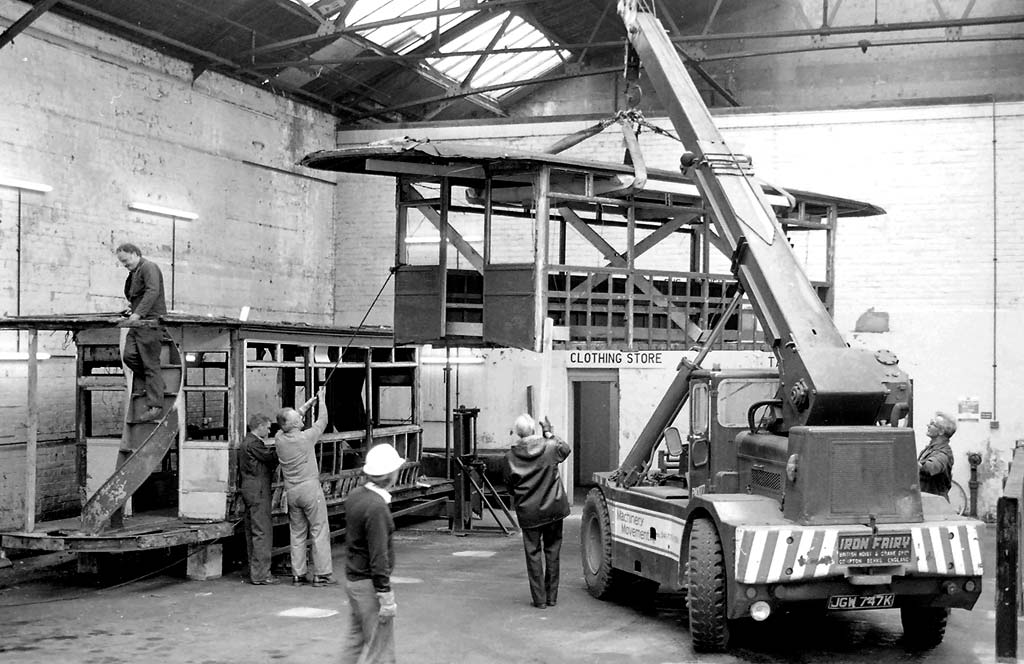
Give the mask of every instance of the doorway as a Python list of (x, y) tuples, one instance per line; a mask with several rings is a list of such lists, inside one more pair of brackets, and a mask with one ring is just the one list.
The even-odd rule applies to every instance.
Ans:
[(593, 371), (581, 370), (568, 373), (571, 386), (572, 438), (574, 462), (573, 483), (575, 487), (585, 488), (594, 487), (593, 472), (614, 470), (619, 464), (619, 442), (618, 437), (619, 403), (618, 378), (617, 371)]

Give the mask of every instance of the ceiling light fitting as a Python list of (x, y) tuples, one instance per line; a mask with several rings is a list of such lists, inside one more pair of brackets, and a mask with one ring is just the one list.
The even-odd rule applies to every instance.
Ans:
[(152, 204), (146, 202), (134, 201), (128, 204), (128, 209), (144, 212), (180, 219), (189, 220), (194, 220), (198, 218), (198, 214), (191, 212), (176, 209)]
[(44, 193), (52, 191), (53, 187), (47, 184), (33, 182), (19, 179), (0, 176), (0, 186), (24, 190), (29, 190)]

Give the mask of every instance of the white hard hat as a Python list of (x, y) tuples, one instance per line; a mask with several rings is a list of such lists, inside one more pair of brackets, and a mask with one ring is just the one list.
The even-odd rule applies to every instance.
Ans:
[(382, 443), (373, 447), (367, 452), (363, 468), (363, 472), (367, 475), (374, 476), (382, 476), (387, 475), (399, 469), (406, 462), (390, 444)]

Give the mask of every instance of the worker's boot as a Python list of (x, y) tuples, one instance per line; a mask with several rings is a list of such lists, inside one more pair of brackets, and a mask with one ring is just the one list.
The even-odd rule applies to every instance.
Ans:
[(163, 415), (163, 409), (159, 407), (154, 406), (146, 409), (134, 422), (140, 423), (149, 422), (157, 420)]
[(329, 585), (337, 585), (338, 581), (331, 575), (314, 575), (312, 583), (313, 587), (321, 587)]

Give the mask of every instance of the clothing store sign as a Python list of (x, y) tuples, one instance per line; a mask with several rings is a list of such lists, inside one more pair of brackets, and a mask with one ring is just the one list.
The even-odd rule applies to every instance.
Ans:
[(569, 352), (567, 367), (572, 368), (605, 368), (628, 369), (651, 369), (674, 368), (675, 364), (669, 357), (668, 351), (628, 351), (606, 350), (573, 350)]

